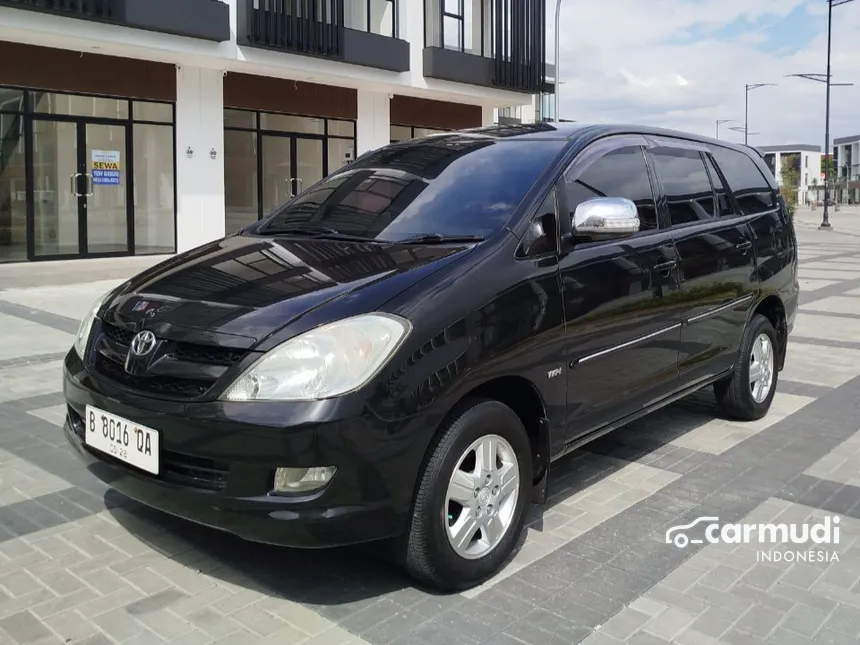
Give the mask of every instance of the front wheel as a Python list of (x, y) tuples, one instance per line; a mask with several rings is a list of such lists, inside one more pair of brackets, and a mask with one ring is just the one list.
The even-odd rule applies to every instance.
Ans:
[(476, 400), (468, 403), (442, 430), (437, 441), (432, 446), (417, 491), (406, 546), (405, 566), (411, 575), (442, 590), (458, 590), (475, 586), (495, 574), (512, 553), (522, 532), (532, 479), (532, 458), (529, 440), (521, 419), (507, 406), (495, 400)]
[(744, 333), (738, 359), (730, 377), (715, 384), (714, 389), (718, 403), (725, 413), (734, 418), (747, 421), (757, 420), (765, 416), (769, 410), (776, 391), (778, 378), (777, 355), (779, 348), (779, 339), (771, 322), (761, 314), (755, 314)]

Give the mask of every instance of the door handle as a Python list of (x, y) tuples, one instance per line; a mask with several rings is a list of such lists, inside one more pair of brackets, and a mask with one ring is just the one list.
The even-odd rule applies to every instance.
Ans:
[(82, 173), (75, 173), (69, 176), (70, 182), (70, 191), (72, 195), (78, 197), (82, 196), (77, 190), (77, 179)]
[(87, 182), (87, 191), (84, 195), (88, 197), (94, 195), (94, 182), (93, 178), (91, 174), (84, 173), (83, 176), (87, 178), (85, 181)]
[(673, 260), (654, 265), (653, 270), (661, 274), (665, 277), (668, 277), (671, 272), (677, 267), (677, 261)]
[(735, 248), (743, 254), (746, 254), (752, 247), (752, 242), (746, 239), (745, 241), (738, 243)]

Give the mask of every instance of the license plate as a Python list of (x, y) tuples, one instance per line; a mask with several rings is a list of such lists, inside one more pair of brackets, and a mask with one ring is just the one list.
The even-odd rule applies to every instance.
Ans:
[(86, 406), (86, 422), (85, 442), (89, 446), (145, 471), (159, 475), (159, 432), (91, 406)]

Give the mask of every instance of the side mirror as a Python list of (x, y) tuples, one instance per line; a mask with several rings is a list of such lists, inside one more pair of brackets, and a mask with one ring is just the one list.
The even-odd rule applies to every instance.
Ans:
[(602, 197), (585, 201), (578, 205), (573, 215), (572, 222), (573, 232), (575, 236), (598, 237), (618, 237), (632, 235), (640, 230), (640, 222), (637, 208), (631, 200), (625, 198), (607, 197)]

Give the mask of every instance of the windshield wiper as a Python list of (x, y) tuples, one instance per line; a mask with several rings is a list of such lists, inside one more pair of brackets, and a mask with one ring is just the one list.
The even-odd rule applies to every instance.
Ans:
[(364, 241), (368, 242), (375, 241), (374, 238), (343, 233), (331, 227), (319, 226), (298, 226), (293, 227), (266, 229), (260, 232), (265, 234), (276, 235), (292, 235), (306, 237), (316, 239), (358, 241)]
[(446, 235), (432, 233), (428, 234), (420, 234), (412, 236), (399, 240), (393, 240), (388, 242), (394, 244), (434, 244), (457, 243), (474, 243), (483, 241), (485, 237), (476, 235)]

